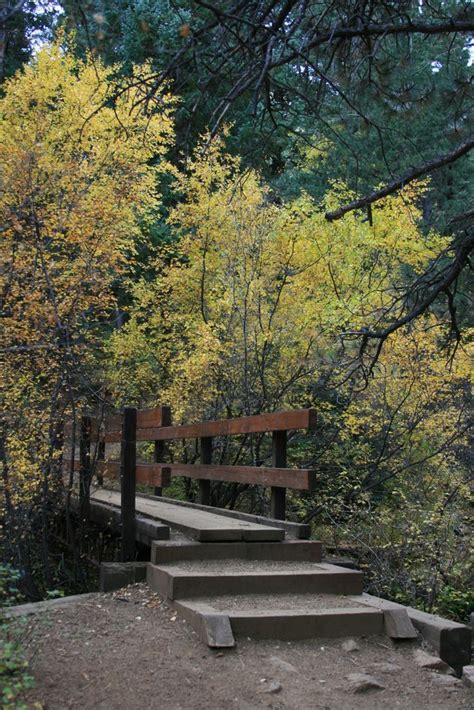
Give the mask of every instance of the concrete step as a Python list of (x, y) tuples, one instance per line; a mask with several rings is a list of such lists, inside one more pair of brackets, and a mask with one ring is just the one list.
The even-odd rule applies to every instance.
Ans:
[(255, 612), (234, 612), (228, 615), (234, 635), (255, 638), (274, 638), (284, 640), (293, 640), (313, 638), (332, 638), (352, 636), (363, 636), (379, 634), (383, 634), (383, 615), (362, 607), (357, 609), (344, 607), (335, 609), (324, 609), (312, 611), (294, 610), (278, 610)]
[(215, 595), (275, 594), (290, 593), (326, 593), (352, 595), (362, 594), (363, 580), (362, 573), (326, 564), (303, 562), (278, 562), (259, 560), (225, 560), (211, 561), (203, 560), (199, 561), (155, 565), (150, 563), (147, 568), (147, 580), (150, 587), (161, 595), (170, 600)]
[[(354, 603), (340, 595), (337, 599), (338, 603), (334, 605), (335, 598), (330, 595), (315, 595), (292, 595), (291, 599), (275, 596), (270, 599), (265, 595), (246, 596), (241, 609), (237, 598), (222, 597), (175, 601), (174, 605), (180, 614), (188, 621), (207, 644), (214, 647), (228, 647), (234, 645), (234, 637), (249, 637), (253, 639), (271, 638), (288, 641), (315, 638), (337, 638), (341, 637), (377, 635), (383, 633), (383, 612)], [(229, 626), (232, 634), (229, 638)], [(214, 632), (209, 633), (209, 626)]]
[(223, 542), (216, 544), (176, 541), (156, 542), (152, 543), (151, 554), (151, 563), (160, 565), (183, 561), (202, 560), (242, 559), (259, 560), (320, 562), (322, 558), (321, 543), (316, 541), (296, 540), (292, 541), (270, 542)]

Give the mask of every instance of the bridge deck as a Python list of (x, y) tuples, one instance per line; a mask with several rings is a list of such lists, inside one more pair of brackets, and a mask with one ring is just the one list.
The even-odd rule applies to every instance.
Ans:
[[(211, 512), (175, 505), (171, 503), (136, 495), (136, 512), (161, 521), (173, 528), (180, 530), (194, 539), (204, 542), (237, 541), (241, 540), (250, 541), (279, 541), (283, 539), (285, 534), (282, 529), (261, 524), (230, 518)], [(91, 503), (98, 502), (120, 507), (120, 492), (103, 489), (96, 489), (91, 495)]]

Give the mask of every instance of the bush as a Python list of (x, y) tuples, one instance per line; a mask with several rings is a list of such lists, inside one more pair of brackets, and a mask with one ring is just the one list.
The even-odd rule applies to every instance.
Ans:
[(21, 600), (21, 596), (18, 590), (17, 584), (20, 578), (20, 573), (10, 565), (6, 564), (0, 564), (0, 607), (10, 606), (17, 603)]
[(446, 586), (440, 590), (433, 609), (437, 614), (458, 620), (462, 623), (468, 623), (470, 614), (474, 609), (474, 590), (469, 588), (463, 591), (450, 586)]
[[(28, 672), (28, 662), (26, 661), (21, 641), (23, 621), (12, 623), (3, 612), (0, 616), (0, 704), (3, 710), (26, 710), (27, 706), (22, 700), (23, 693), (34, 686), (34, 680)], [(10, 606), (18, 602), (20, 598), (17, 586), (20, 576), (17, 570), (8, 565), (0, 564), (0, 601), (3, 608)]]

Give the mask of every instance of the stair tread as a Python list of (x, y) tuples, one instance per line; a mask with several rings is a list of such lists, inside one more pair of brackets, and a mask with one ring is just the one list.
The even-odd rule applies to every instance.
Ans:
[(329, 607), (318, 609), (276, 609), (244, 610), (237, 610), (228, 612), (227, 614), (231, 620), (241, 618), (255, 618), (253, 619), (264, 618), (305, 617), (312, 618), (326, 616), (346, 616), (363, 614), (369, 616), (375, 616), (382, 617), (381, 612), (377, 613), (377, 610), (366, 607)]
[(202, 610), (208, 607), (218, 612), (230, 615), (255, 613), (256, 614), (274, 614), (279, 615), (299, 613), (304, 614), (330, 612), (337, 610), (352, 611), (356, 609), (371, 612), (371, 608), (362, 602), (362, 596), (360, 602), (354, 595), (348, 596), (341, 594), (270, 594), (222, 595), (199, 597), (181, 601), (186, 605), (197, 610)]
[(155, 566), (165, 571), (172, 576), (182, 576), (223, 577), (248, 575), (255, 576), (292, 575), (298, 574), (313, 575), (335, 575), (360, 576), (360, 572), (324, 563), (296, 561), (253, 560), (228, 558), (220, 560), (189, 560), (177, 562), (161, 562)]

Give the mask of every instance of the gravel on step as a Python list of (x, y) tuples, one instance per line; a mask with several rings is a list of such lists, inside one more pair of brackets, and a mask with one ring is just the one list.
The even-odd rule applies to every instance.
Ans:
[(285, 610), (295, 610), (299, 609), (307, 611), (335, 608), (355, 608), (363, 606), (343, 595), (325, 594), (284, 594), (276, 595), (256, 594), (239, 596), (229, 595), (222, 595), (218, 596), (193, 598), (192, 602), (207, 604), (219, 611), (225, 612), (242, 611), (250, 611), (258, 609)]
[(159, 562), (158, 566), (165, 569), (170, 572), (174, 571), (178, 572), (222, 574), (229, 573), (289, 572), (293, 573), (304, 572), (328, 572), (328, 568), (319, 563), (294, 561), (223, 559), (221, 560), (200, 560), (184, 561), (165, 563)]

